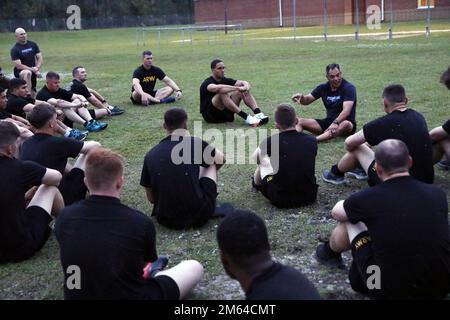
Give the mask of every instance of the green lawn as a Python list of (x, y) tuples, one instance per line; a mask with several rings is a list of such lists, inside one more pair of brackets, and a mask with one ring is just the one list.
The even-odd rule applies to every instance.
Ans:
[[(184, 99), (175, 105), (187, 108), (191, 122), (202, 120), (199, 111), (199, 85), (210, 73), (209, 64), (212, 59), (219, 57), (227, 63), (227, 76), (247, 80), (253, 84), (253, 93), (264, 113), (272, 115), (278, 103), (287, 102), (293, 93), (301, 91), (307, 93), (324, 80), (324, 68), (329, 62), (341, 63), (345, 78), (355, 84), (358, 90), (358, 105), (357, 118), (359, 126), (383, 114), (380, 96), (384, 86), (393, 82), (401, 83), (406, 87), (411, 106), (422, 113), (427, 120), (430, 128), (441, 125), (449, 116), (450, 92), (438, 82), (440, 74), (449, 65), (450, 33), (434, 33), (428, 40), (422, 35), (391, 40), (330, 41), (246, 40), (251, 37), (272, 37), (293, 35), (291, 29), (270, 29), (246, 30), (243, 45), (233, 45), (231, 40), (221, 35), (217, 45), (208, 46), (207, 41), (195, 41), (193, 46), (172, 42), (181, 39), (181, 33), (176, 33), (164, 38), (159, 45), (153, 39), (148, 47), (136, 46), (135, 29), (30, 33), (30, 39), (38, 42), (45, 58), (44, 71), (56, 71), (65, 75), (61, 83), (68, 84), (73, 66), (84, 65), (90, 74), (88, 84), (106, 96), (109, 102), (126, 108), (126, 115), (108, 120), (110, 126), (105, 132), (89, 135), (105, 146), (121, 153), (126, 159), (126, 183), (122, 202), (150, 214), (151, 209), (139, 184), (140, 173), (144, 154), (165, 136), (161, 127), (162, 117), (168, 106), (145, 108), (133, 106), (129, 100), (132, 72), (140, 63), (140, 54), (145, 48), (154, 51), (155, 62), (183, 89)], [(250, 178), (254, 169), (252, 165), (228, 165), (221, 170), (219, 180), (219, 202), (231, 202), (237, 207), (250, 209), (262, 216), (268, 225), (274, 255), (278, 260), (302, 270), (317, 286), (326, 299), (362, 299), (360, 295), (353, 293), (347, 281), (347, 271), (333, 270), (317, 265), (313, 257), (318, 235), (327, 235), (334, 225), (328, 214), (335, 202), (366, 186), (353, 180), (349, 186), (331, 187), (319, 180), (319, 199), (316, 205), (296, 210), (277, 210), (258, 194), (251, 191)], [(237, 282), (228, 279), (219, 262), (215, 239), (215, 232), (218, 221), (214, 220), (201, 229), (175, 233), (157, 225), (159, 253), (171, 255), (170, 266), (186, 258), (198, 259), (205, 267), (205, 277), (191, 299), (216, 299), (243, 298)], [(39, 254), (27, 262), (0, 267), (0, 299), (62, 299), (62, 276), (56, 242), (53, 237)], [(343, 138), (320, 145), (317, 161), (317, 177), (343, 155)], [(14, 42), (14, 35), (2, 33), (0, 37), (0, 64), (7, 73), (12, 69), (9, 59), (9, 49)], [(309, 107), (297, 107), (298, 114), (304, 117), (324, 117), (324, 107), (318, 102)], [(247, 129), (239, 118), (234, 124), (214, 126), (203, 124), (203, 130), (217, 128), (223, 132), (228, 128)], [(449, 173), (436, 169), (436, 184), (448, 190)], [(397, 25), (395, 30), (425, 30), (424, 22)], [(298, 35), (320, 35), (323, 29), (319, 27), (298, 29)], [(329, 30), (330, 34), (355, 32), (351, 27), (336, 27)], [(433, 24), (434, 29), (450, 29), (450, 22), (441, 21)], [(206, 39), (205, 34), (195, 34), (200, 39)]]

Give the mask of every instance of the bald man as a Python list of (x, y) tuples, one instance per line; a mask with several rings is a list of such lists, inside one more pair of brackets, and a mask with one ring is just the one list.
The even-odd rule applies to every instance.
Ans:
[(14, 72), (15, 77), (23, 79), (27, 82), (28, 91), (34, 98), (36, 91), (36, 86), (37, 78), (41, 76), (40, 70), (43, 63), (43, 58), (38, 45), (34, 42), (28, 40), (26, 31), (22, 28), (18, 28), (15, 32), (16, 39), (16, 43), (11, 50), (11, 59), (15, 65)]
[(375, 169), (382, 183), (351, 195), (347, 200), (338, 202), (332, 210), (331, 214), (338, 224), (332, 233), (329, 242), (320, 245), (316, 251), (317, 261), (330, 266), (343, 267), (341, 253), (351, 249), (353, 260), (349, 274), (350, 284), (354, 290), (381, 299), (443, 299), (450, 292), (450, 261), (448, 215), (448, 206), (446, 194), (436, 187), (422, 182), (411, 177), (409, 171), (413, 162), (406, 144), (399, 140), (389, 139), (380, 143), (375, 152)]

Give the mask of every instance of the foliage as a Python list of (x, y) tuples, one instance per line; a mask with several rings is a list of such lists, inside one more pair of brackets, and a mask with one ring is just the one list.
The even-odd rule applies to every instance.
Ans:
[(42, 1), (28, 0), (17, 1), (5, 0), (0, 2), (0, 19), (18, 19), (41, 18), (62, 18), (66, 17), (66, 8), (71, 5), (78, 5), (86, 18), (95, 17), (112, 17), (131, 16), (154, 15), (167, 15), (176, 14), (191, 15), (193, 11), (193, 5), (192, 0), (131, 0), (127, 1), (119, 0), (45, 0)]

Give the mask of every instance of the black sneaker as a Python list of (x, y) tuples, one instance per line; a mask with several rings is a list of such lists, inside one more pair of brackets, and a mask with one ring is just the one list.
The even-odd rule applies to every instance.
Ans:
[(83, 132), (76, 129), (72, 129), (69, 134), (68, 138), (70, 138), (79, 141), (83, 141), (87, 138), (88, 134), (88, 132), (84, 131)]
[(251, 180), (253, 190), (257, 191), (255, 192), (260, 192), (261, 190), (261, 186), (256, 184), (254, 180), (254, 177), (252, 177)]
[(322, 179), (326, 182), (331, 183), (337, 185), (345, 184), (347, 182), (344, 177), (345, 176), (338, 176), (332, 173), (331, 170), (325, 170), (324, 172), (323, 170)]
[(112, 116), (116, 116), (121, 115), (125, 113), (125, 110), (120, 108), (116, 106), (113, 106), (112, 110), (111, 108), (110, 111), (110, 115)]
[(224, 203), (218, 206), (217, 206), (212, 216), (212, 218), (223, 218), (234, 211), (234, 207), (229, 203)]
[(159, 256), (156, 261), (155, 261), (151, 263), (147, 264), (143, 270), (143, 278), (145, 279), (154, 278), (156, 274), (157, 273), (161, 271), (167, 266), (169, 259), (169, 257), (165, 256)]
[(361, 181), (368, 180), (368, 176), (365, 171), (361, 168), (357, 168), (353, 170), (346, 173), (349, 176), (353, 178)]
[(329, 253), (326, 249), (327, 243), (323, 243), (318, 246), (316, 250), (315, 257), (319, 263), (323, 264), (330, 267), (336, 267), (340, 269), (344, 269), (345, 267), (344, 263), (343, 262), (341, 254), (337, 254), (333, 255)]
[(442, 160), (437, 163), (437, 165), (438, 167), (444, 170), (450, 170), (450, 161), (448, 160)]
[(169, 104), (177, 102), (175, 101), (177, 100), (173, 97), (166, 97), (168, 98), (161, 99), (160, 102), (162, 104)]
[(257, 114), (254, 116), (255, 118), (261, 120), (260, 125), (264, 125), (268, 123), (269, 121), (269, 117), (265, 115), (261, 112), (262, 113)]

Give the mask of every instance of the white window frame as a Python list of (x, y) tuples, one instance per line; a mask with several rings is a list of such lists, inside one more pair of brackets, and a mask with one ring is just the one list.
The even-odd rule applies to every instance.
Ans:
[[(417, 4), (418, 9), (428, 9), (428, 5), (427, 7), (426, 2), (425, 0), (425, 5), (423, 6), (421, 6), (421, 0), (418, 0), (418, 6)], [(431, 0), (429, 0), (430, 2), (430, 9), (436, 8), (435, 7), (435, 0), (433, 5), (432, 3), (431, 5)]]

